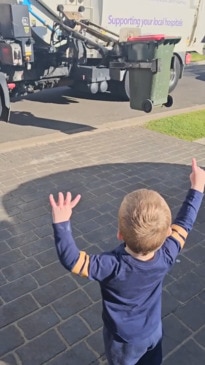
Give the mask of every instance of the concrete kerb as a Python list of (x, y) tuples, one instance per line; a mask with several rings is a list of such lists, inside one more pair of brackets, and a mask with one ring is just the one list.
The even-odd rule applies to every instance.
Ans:
[[(72, 134), (67, 134), (64, 132), (58, 132), (42, 136), (32, 137), (27, 139), (23, 139), (15, 141), (5, 142), (0, 144), (0, 153), (11, 152), (11, 151), (20, 150), (27, 148), (54, 143), (71, 139), (81, 137), (87, 136), (91, 134), (96, 134), (110, 130), (124, 129), (127, 127), (141, 127), (150, 121), (164, 118), (179, 115), (186, 113), (190, 113), (196, 111), (205, 110), (205, 104), (180, 109), (171, 110), (153, 114), (148, 114), (134, 118), (127, 119), (111, 122), (105, 123), (98, 126), (98, 128), (91, 131), (85, 131), (82, 129), (80, 133), (79, 129), (75, 132), (73, 129)], [(205, 138), (195, 141), (196, 143), (205, 144)]]

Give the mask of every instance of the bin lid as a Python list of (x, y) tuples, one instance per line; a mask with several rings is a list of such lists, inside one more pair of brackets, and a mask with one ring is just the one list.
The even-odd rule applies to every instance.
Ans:
[(138, 43), (143, 42), (163, 42), (164, 44), (168, 43), (175, 44), (179, 43), (179, 42), (181, 39), (181, 37), (167, 36), (163, 34), (155, 34), (153, 35), (143, 35), (135, 37), (129, 37), (127, 40), (127, 42), (140, 42)]
[(135, 37), (130, 37), (126, 40), (129, 41), (147, 41), (145, 42), (150, 41), (161, 41), (165, 39), (165, 35), (163, 34), (155, 34), (153, 35), (142, 35)]

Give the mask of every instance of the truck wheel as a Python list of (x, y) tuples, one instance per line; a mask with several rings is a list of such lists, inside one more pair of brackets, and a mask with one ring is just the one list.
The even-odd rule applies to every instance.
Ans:
[(129, 82), (129, 71), (126, 71), (122, 82), (120, 82), (120, 86), (119, 90), (122, 100), (127, 101), (131, 100), (130, 99), (130, 95)]
[(2, 113), (3, 109), (2, 105), (1, 94), (0, 97), (0, 122), (2, 119)]
[(2, 96), (0, 91), (0, 121), (8, 122), (9, 120), (10, 112), (11, 111), (7, 109), (4, 105), (3, 101), (2, 100)]
[(111, 80), (109, 84), (109, 89), (112, 95), (121, 101), (128, 101), (130, 100), (129, 83), (129, 74), (127, 70), (122, 81)]
[(171, 93), (176, 87), (178, 83), (181, 71), (181, 65), (178, 57), (176, 56), (174, 57), (173, 68), (171, 69), (170, 78), (169, 89), (169, 93)]

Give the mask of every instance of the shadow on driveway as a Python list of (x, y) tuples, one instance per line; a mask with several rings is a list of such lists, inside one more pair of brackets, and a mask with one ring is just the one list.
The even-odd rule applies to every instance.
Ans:
[(97, 128), (95, 128), (88, 125), (62, 121), (43, 118), (38, 117), (29, 112), (23, 112), (14, 111), (16, 112), (11, 112), (10, 121), (11, 124), (22, 126), (29, 126), (54, 130), (62, 132), (66, 134), (70, 134), (79, 133), (83, 131), (91, 131)]
[[(72, 219), (73, 232), (79, 248), (94, 253), (110, 250), (118, 244), (116, 237), (117, 225), (117, 211), (124, 195), (135, 189), (145, 187), (157, 190), (165, 197), (175, 215), (184, 198), (189, 185), (190, 168), (182, 165), (151, 163), (117, 163), (86, 167), (57, 173), (22, 184), (2, 198), (3, 206), (11, 220), (0, 222), (0, 268), (1, 301), (0, 314), (1, 340), (0, 355), (8, 364), (63, 365), (88, 365), (92, 364), (99, 365), (104, 353), (102, 338), (101, 303), (98, 285), (85, 279), (72, 276), (60, 265), (55, 251), (52, 233), (50, 209), (48, 203), (49, 192), (55, 193), (70, 190), (73, 194), (82, 193), (82, 200), (75, 210)], [(179, 364), (180, 353), (185, 341), (191, 334), (192, 338), (204, 323), (204, 314), (201, 314), (194, 326), (193, 331), (189, 330), (185, 313), (187, 304), (194, 297), (199, 308), (204, 307), (205, 298), (202, 294), (205, 282), (202, 274), (205, 258), (200, 252), (205, 241), (205, 204), (203, 203), (196, 225), (188, 240), (186, 248), (180, 256), (180, 261), (168, 276), (164, 284), (163, 310), (164, 322), (164, 355), (173, 352), (175, 357), (172, 363)], [(195, 364), (203, 365), (204, 353), (195, 341), (194, 354)], [(195, 317), (194, 307), (191, 315)]]

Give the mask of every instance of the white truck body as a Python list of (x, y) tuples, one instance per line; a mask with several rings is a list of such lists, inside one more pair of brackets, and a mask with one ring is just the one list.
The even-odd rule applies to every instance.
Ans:
[(102, 26), (118, 33), (122, 27), (136, 27), (140, 28), (142, 34), (164, 34), (170, 36), (181, 36), (181, 41), (175, 48), (175, 52), (179, 52), (196, 51), (202, 54), (203, 46), (202, 40), (205, 33), (205, 0), (124, 0), (120, 1), (116, 0), (102, 0), (98, 2), (98, 9), (101, 5), (101, 20), (99, 17), (99, 20)]
[[(205, 0), (120, 0), (44, 0), (45, 3), (57, 13), (56, 8), (59, 3), (63, 4), (67, 10), (75, 12), (81, 5), (85, 7), (84, 17), (107, 29), (119, 34), (121, 29), (127, 27), (140, 29), (141, 34), (164, 34), (170, 36), (181, 36), (181, 41), (175, 48), (175, 53), (182, 53), (192, 51), (203, 53), (204, 44), (202, 43), (205, 33)], [(50, 31), (41, 24), (31, 14), (31, 23), (36, 25), (36, 30), (43, 39), (49, 42), (49, 35)], [(35, 0), (30, 0), (34, 11), (44, 18), (49, 25), (52, 22), (38, 9), (39, 7)]]

